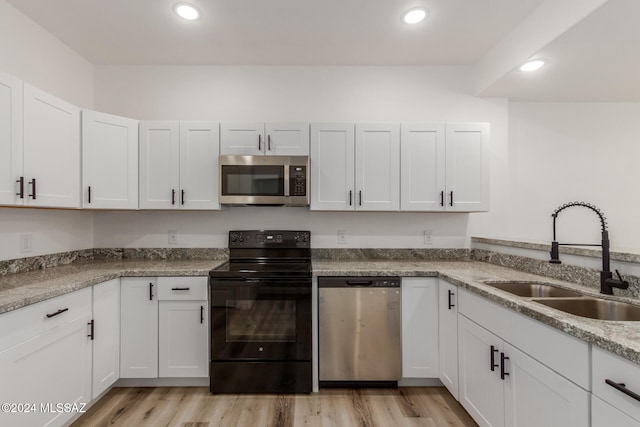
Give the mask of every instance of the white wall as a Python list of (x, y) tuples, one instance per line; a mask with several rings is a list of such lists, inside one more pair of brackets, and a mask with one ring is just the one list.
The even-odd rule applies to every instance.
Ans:
[[(80, 107), (93, 107), (93, 66), (5, 1), (0, 0), (0, 69)], [(89, 248), (93, 245), (92, 216), (91, 212), (83, 212), (0, 208), (0, 260)], [(19, 251), (19, 234), (32, 234), (33, 244), (33, 253), (23, 253)]]
[(69, 102), (84, 108), (93, 108), (93, 65), (31, 20), (4, 0), (0, 0), (0, 69)]
[[(509, 103), (509, 166), (510, 170), (509, 225), (503, 235), (477, 234), (484, 237), (504, 237), (516, 240), (550, 242), (552, 237), (552, 212), (559, 206), (570, 201), (585, 201), (594, 204), (603, 211), (608, 221), (612, 248), (631, 249), (640, 248), (640, 167), (640, 103)], [(600, 243), (599, 220), (595, 214), (585, 208), (570, 208), (559, 214), (557, 221), (558, 241), (573, 243)]]
[(506, 173), (507, 103), (505, 99), (480, 99), (469, 95), (471, 71), (463, 67), (229, 67), (199, 66), (189, 67), (159, 66), (97, 66), (95, 80), (95, 101), (97, 110), (140, 119), (172, 119), (238, 121), (470, 121), (491, 123), (492, 141), (491, 214), (326, 213), (293, 208), (236, 208), (221, 212), (163, 212), (95, 213), (95, 247), (147, 247), (168, 246), (167, 230), (178, 230), (182, 247), (226, 247), (226, 233), (231, 229), (274, 228), (293, 228), (310, 229), (313, 233), (313, 244), (317, 247), (337, 247), (337, 229), (345, 230), (348, 237), (347, 247), (424, 247), (422, 234), (425, 229), (433, 230), (434, 247), (466, 247), (474, 226), (484, 229), (504, 226), (506, 218), (502, 213), (507, 189)]
[[(0, 260), (4, 260), (25, 257), (93, 248), (93, 219), (91, 213), (79, 211), (46, 209), (38, 210), (34, 209), (0, 208)], [(32, 252), (23, 254), (20, 250), (20, 235), (30, 235), (32, 240)]]

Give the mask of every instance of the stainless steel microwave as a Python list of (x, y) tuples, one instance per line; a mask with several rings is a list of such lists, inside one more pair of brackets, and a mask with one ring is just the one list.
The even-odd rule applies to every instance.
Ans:
[(219, 203), (229, 205), (270, 205), (293, 206), (309, 206), (309, 156), (255, 156), (221, 155), (219, 159)]

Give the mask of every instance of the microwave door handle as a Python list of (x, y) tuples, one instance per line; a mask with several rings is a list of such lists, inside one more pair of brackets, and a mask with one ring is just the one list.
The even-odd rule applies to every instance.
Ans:
[(289, 196), (290, 194), (290, 181), (289, 183), (290, 175), (290, 164), (286, 164), (282, 167), (284, 167), (284, 194), (285, 198)]

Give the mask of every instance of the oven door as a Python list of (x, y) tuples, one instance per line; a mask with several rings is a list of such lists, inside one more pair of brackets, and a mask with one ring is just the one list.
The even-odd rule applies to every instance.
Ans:
[(231, 279), (211, 278), (211, 360), (311, 360), (311, 279)]

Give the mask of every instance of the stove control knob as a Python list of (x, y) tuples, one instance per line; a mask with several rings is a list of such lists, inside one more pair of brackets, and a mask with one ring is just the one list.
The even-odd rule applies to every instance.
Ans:
[(264, 350), (264, 349), (261, 345), (258, 350), (261, 352), (265, 351)]

